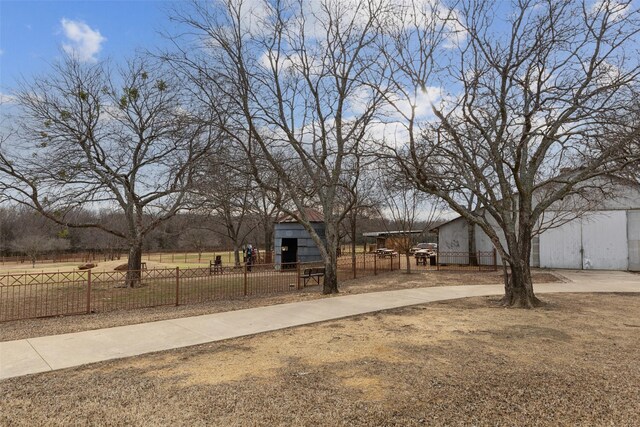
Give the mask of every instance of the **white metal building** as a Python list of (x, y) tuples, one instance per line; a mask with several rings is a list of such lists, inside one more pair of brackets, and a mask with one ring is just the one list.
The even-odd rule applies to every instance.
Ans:
[[(640, 188), (626, 186), (618, 191), (618, 196), (612, 199), (602, 201), (596, 209), (558, 227), (549, 229), (533, 239), (531, 261), (532, 267), (553, 268), (621, 270), (640, 271)], [(468, 252), (468, 224), (461, 216), (444, 224), (439, 227), (439, 250), (443, 252)], [(493, 245), (487, 236), (479, 227), (475, 227), (476, 251), (489, 251), (493, 249)], [(498, 255), (498, 263), (502, 262)]]

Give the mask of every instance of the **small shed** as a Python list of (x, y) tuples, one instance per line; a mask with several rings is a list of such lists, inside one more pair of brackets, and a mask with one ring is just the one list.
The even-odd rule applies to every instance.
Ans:
[[(297, 262), (314, 262), (321, 261), (322, 257), (319, 249), (309, 233), (302, 224), (298, 222), (295, 218), (289, 215), (285, 215), (278, 219), (274, 226), (274, 239), (275, 261), (275, 265), (289, 264)], [(311, 209), (307, 209), (305, 213), (316, 233), (324, 240), (325, 238), (325, 225), (323, 215), (318, 211)]]

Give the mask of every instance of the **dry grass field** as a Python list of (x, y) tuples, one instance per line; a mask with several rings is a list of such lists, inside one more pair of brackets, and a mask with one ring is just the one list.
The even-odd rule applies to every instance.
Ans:
[(304, 426), (535, 425), (539, 426), (586, 425), (638, 426), (640, 421), (640, 295), (586, 294), (544, 295), (547, 307), (534, 310), (502, 309), (490, 298), (475, 298), (417, 306), (182, 349), (1, 381), (0, 425), (22, 426), (45, 425), (135, 425)]
[[(85, 263), (79, 262), (51, 262), (47, 263), (39, 263), (32, 267), (30, 263), (8, 263), (0, 266), (0, 275), (9, 274), (32, 273), (50, 273), (60, 271), (70, 271), (77, 270), (78, 266)], [(142, 261), (147, 263), (147, 269), (158, 268), (173, 268), (177, 267), (184, 268), (191, 268), (208, 266), (209, 259), (204, 260), (199, 264), (196, 259), (189, 259), (186, 263), (179, 259), (175, 263), (169, 258), (160, 262), (159, 259), (149, 261), (145, 259)], [(97, 264), (93, 271), (113, 271), (116, 266), (127, 263), (127, 257), (123, 257), (119, 260), (107, 261), (96, 260), (98, 261), (90, 261)]]

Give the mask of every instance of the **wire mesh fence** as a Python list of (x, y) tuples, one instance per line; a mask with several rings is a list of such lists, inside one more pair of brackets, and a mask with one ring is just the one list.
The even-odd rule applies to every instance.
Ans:
[[(254, 296), (294, 292), (309, 286), (323, 286), (325, 276), (324, 264), (320, 262), (309, 263), (273, 264), (210, 265), (206, 267), (192, 268), (158, 268), (135, 271), (79, 271), (44, 273), (25, 273), (0, 275), (0, 322), (31, 318), (124, 310), (170, 305), (182, 305)], [(406, 267), (406, 257), (396, 254), (355, 253), (338, 258), (336, 274), (339, 281), (343, 281), (395, 271)], [(446, 269), (495, 269), (495, 253), (460, 254), (452, 253), (440, 253), (435, 257), (439, 260), (433, 265), (421, 262), (415, 267), (429, 270)]]
[[(432, 270), (439, 271), (443, 270), (452, 271), (497, 271), (497, 258), (495, 250), (491, 251), (465, 252), (425, 252), (412, 254), (409, 260), (412, 264), (412, 267), (421, 270)], [(406, 259), (402, 264), (406, 266)]]

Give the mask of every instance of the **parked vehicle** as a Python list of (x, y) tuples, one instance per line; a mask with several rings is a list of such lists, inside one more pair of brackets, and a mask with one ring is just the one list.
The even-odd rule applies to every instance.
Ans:
[(410, 253), (413, 254), (420, 250), (426, 250), (433, 251), (433, 252), (437, 251), (437, 244), (435, 243), (418, 243), (417, 245), (410, 249)]

